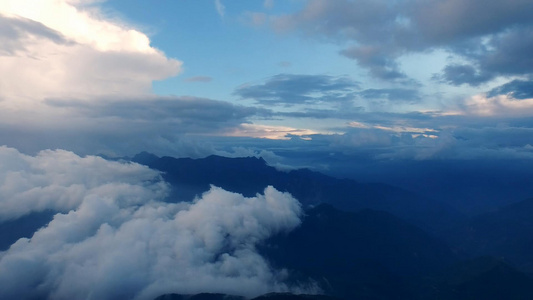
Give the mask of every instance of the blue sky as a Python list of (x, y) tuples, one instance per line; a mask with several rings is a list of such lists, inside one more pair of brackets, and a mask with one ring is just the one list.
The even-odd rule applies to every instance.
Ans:
[(131, 155), (143, 150), (165, 155), (201, 157), (209, 154), (270, 156), (272, 161), (291, 151), (312, 157), (318, 153), (357, 155), (373, 160), (407, 159), (412, 160), (445, 159), (533, 159), (533, 65), (530, 54), (533, 49), (533, 4), (529, 1), (433, 0), (372, 1), (368, 0), (177, 1), (73, 0), (39, 2), (4, 0), (0, 2), (2, 52), (0, 67), (4, 78), (0, 94), (2, 113), (0, 136), (4, 144), (28, 153), (50, 148), (68, 149), (83, 154)]
[[(154, 93), (162, 95), (191, 95), (229, 101), (237, 101), (232, 94), (236, 87), (249, 82), (259, 82), (264, 79), (281, 73), (314, 74), (330, 73), (334, 75), (352, 74), (356, 71), (353, 63), (337, 54), (339, 48), (335, 45), (297, 38), (288, 34), (277, 34), (270, 30), (251, 25), (248, 14), (255, 12), (286, 13), (301, 8), (301, 3), (290, 1), (276, 3), (270, 8), (266, 8), (261, 1), (239, 1), (227, 3), (221, 2), (225, 7), (223, 16), (219, 14), (213, 1), (162, 1), (154, 3), (137, 2), (133, 6), (131, 1), (109, 1), (104, 3), (110, 14), (117, 14), (135, 26), (146, 29), (150, 34), (152, 46), (164, 51), (167, 56), (178, 58), (184, 62), (183, 71), (180, 75), (163, 81), (154, 82)], [(187, 82), (194, 77), (208, 77), (212, 80), (207, 85), (204, 81)]]

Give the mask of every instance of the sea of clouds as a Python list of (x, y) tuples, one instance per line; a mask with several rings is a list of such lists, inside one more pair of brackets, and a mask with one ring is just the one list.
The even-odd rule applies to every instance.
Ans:
[(71, 152), (61, 150), (43, 151), (34, 156), (23, 154), (14, 148), (0, 147), (0, 224), (37, 212), (52, 210), (55, 214), (52, 221), (37, 231), (29, 238), (21, 238), (0, 255), (0, 299), (152, 299), (164, 293), (185, 293), (214, 292), (242, 295), (250, 297), (273, 291), (297, 291), (302, 289), (284, 283), (287, 276), (287, 270), (276, 270), (255, 250), (258, 243), (277, 233), (289, 231), (299, 225), (302, 212), (300, 203), (289, 194), (267, 187), (262, 194), (249, 198), (214, 187), (192, 202), (167, 201), (169, 187), (158, 172), (135, 163), (110, 161), (94, 156), (81, 157)]

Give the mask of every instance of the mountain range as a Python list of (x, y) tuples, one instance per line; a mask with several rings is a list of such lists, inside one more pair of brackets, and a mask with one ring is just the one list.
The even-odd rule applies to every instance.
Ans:
[[(323, 300), (344, 299), (349, 300), (424, 299), (533, 299), (533, 220), (533, 197), (480, 215), (466, 216), (445, 204), (403, 189), (381, 183), (363, 183), (348, 179), (339, 179), (306, 169), (282, 171), (268, 165), (263, 159), (254, 157), (234, 158), (211, 156), (201, 159), (160, 157), (144, 152), (135, 156), (130, 160), (162, 172), (162, 176), (172, 187), (168, 202), (190, 201), (208, 190), (212, 185), (250, 197), (262, 192), (268, 185), (291, 194), (303, 204), (302, 224), (290, 232), (277, 234), (258, 246), (258, 250), (275, 269), (288, 270), (288, 284), (314, 282), (325, 295), (266, 294), (253, 299), (316, 299)], [(0, 251), (5, 250), (21, 237), (31, 237), (35, 231), (52, 220), (54, 212), (42, 211), (0, 223)], [(243, 297), (217, 294), (179, 295), (167, 293), (156, 300), (239, 300)]]

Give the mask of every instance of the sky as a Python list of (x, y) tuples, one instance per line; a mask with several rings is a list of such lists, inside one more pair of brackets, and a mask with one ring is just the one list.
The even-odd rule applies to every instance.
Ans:
[(80, 154), (133, 155), (141, 151), (184, 157), (201, 157), (212, 154), (231, 156), (262, 155), (279, 164), (293, 153), (361, 156), (371, 160), (494, 159), (533, 159), (533, 61), (530, 54), (533, 50), (533, 2), (526, 0), (502, 1), (460, 0), (377, 0), (202, 1), (50, 0), (0, 0), (0, 72), (0, 142), (30, 155), (45, 149), (64, 149)]
[(280, 170), (305, 167), (360, 180), (393, 184), (442, 200), (465, 213), (476, 213), (533, 196), (533, 4), (531, 0), (157, 0), (0, 0), (0, 226), (36, 214), (53, 214), (52, 221), (0, 253), (0, 298), (5, 299), (152, 299), (164, 293), (218, 292), (256, 296), (270, 291), (320, 293), (314, 282), (287, 283), (288, 270), (272, 268), (255, 247), (277, 233), (290, 231), (301, 223), (302, 205), (290, 195), (269, 186), (251, 199), (214, 186), (191, 202), (168, 201), (170, 188), (159, 172), (137, 164), (101, 158), (132, 156), (144, 150), (159, 155), (199, 158), (214, 154), (232, 157), (259, 156)]

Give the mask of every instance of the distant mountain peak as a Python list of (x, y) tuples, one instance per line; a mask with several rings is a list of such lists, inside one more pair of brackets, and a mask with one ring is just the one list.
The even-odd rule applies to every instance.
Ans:
[(143, 152), (136, 154), (131, 160), (134, 162), (139, 163), (145, 165), (149, 165), (158, 160), (160, 158), (154, 154), (144, 151)]

